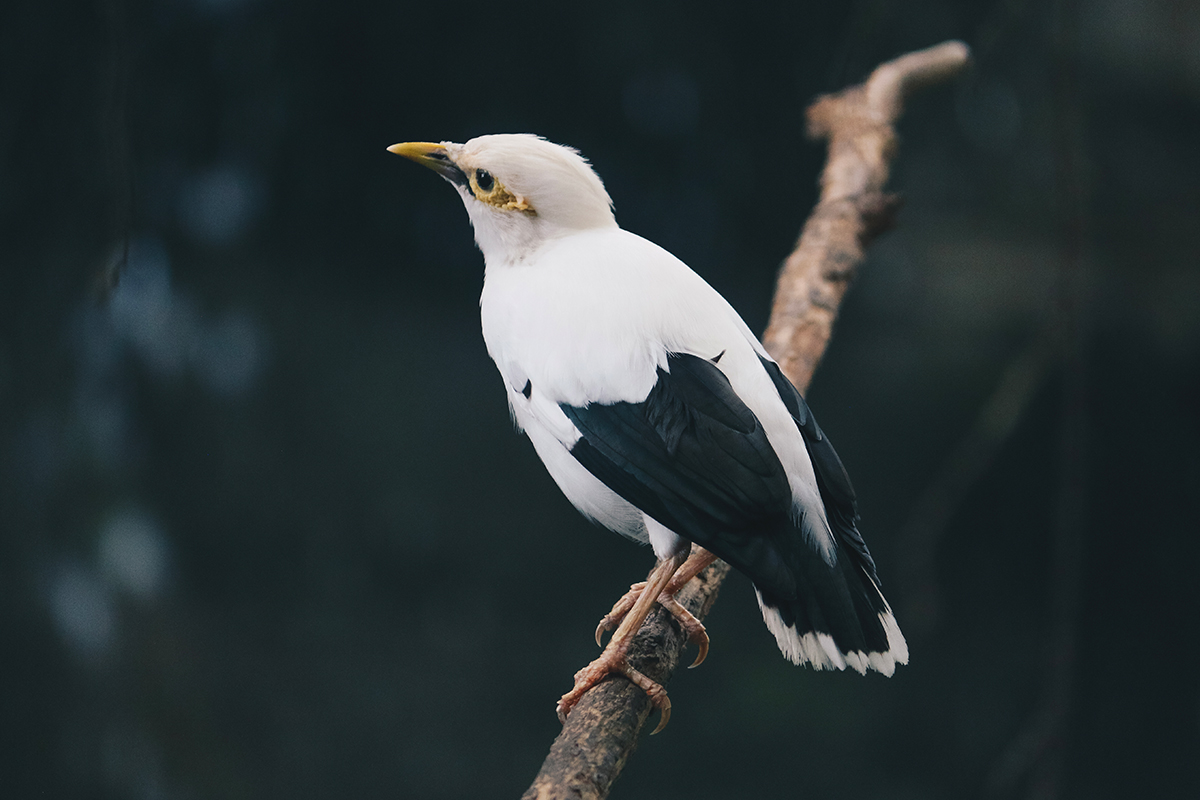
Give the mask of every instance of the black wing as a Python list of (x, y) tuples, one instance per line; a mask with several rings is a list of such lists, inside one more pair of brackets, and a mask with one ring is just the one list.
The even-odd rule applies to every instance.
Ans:
[(657, 383), (643, 403), (592, 404), (586, 407), (561, 406), (583, 436), (571, 450), (573, 456), (613, 491), (673, 531), (733, 562), (744, 560), (725, 556), (732, 546), (743, 546), (752, 539), (788, 528), (793, 498), (787, 476), (759, 421), (734, 392), (726, 376), (710, 361), (693, 355), (670, 354), (667, 370), (659, 369)]
[(748, 576), (758, 589), (766, 613), (775, 613), (791, 635), (775, 632), (785, 653), (798, 660), (801, 638), (809, 632), (829, 633), (844, 653), (884, 653), (891, 647), (882, 619), (888, 608), (877, 588), (876, 568), (854, 524), (857, 516), (853, 489), (840, 460), (803, 400), (774, 363), (763, 358), (763, 364), (798, 427), (813, 463), (820, 495), (839, 549), (833, 563), (827, 562), (801, 530), (795, 515), (809, 511), (795, 508), (788, 478), (757, 417), (737, 396), (725, 375), (708, 359), (673, 353), (646, 400), (640, 403), (593, 404), (586, 407), (561, 406), (582, 435), (570, 451), (581, 464), (616, 493), (676, 533), (706, 548)]

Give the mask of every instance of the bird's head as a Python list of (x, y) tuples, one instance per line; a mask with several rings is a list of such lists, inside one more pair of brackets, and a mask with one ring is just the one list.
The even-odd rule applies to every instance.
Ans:
[(462, 198), (474, 227), (475, 237), (488, 263), (520, 261), (548, 240), (582, 230), (616, 226), (611, 201), (600, 179), (577, 151), (530, 134), (499, 134), (476, 137), (463, 144), (414, 142), (392, 145), (388, 150), (434, 170), (454, 186)]

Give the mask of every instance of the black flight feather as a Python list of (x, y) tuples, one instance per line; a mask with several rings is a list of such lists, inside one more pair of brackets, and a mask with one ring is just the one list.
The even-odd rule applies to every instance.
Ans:
[(800, 430), (812, 462), (831, 527), (843, 544), (850, 549), (877, 587), (880, 583), (874, 562), (856, 526), (858, 518), (856, 496), (845, 467), (828, 439), (818, 425), (806, 402), (775, 362), (759, 357), (763, 365)]

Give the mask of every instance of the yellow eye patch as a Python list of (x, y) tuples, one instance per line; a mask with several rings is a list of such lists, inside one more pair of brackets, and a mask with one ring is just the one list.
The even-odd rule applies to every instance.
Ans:
[(475, 197), (479, 200), (500, 209), (523, 211), (532, 214), (536, 213), (532, 207), (523, 199), (509, 191), (502, 183), (487, 171), (482, 169), (476, 169), (469, 172), (468, 176), (470, 187)]

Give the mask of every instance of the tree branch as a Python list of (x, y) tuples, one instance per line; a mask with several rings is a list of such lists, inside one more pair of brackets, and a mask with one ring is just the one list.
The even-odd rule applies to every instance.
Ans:
[[(780, 275), (764, 344), (799, 390), (805, 391), (827, 345), (837, 311), (861, 260), (866, 245), (893, 224), (898, 198), (882, 193), (897, 146), (894, 126), (908, 94), (920, 87), (947, 79), (966, 67), (969, 49), (960, 42), (950, 42), (909, 54), (879, 66), (864, 84), (818, 98), (807, 110), (809, 136), (829, 139), (827, 163), (821, 179), (821, 195)], [(523, 800), (600, 800), (606, 796), (633, 751), (651, 708), (645, 693), (622, 676), (614, 674), (590, 691), (575, 707)], [(665, 687), (678, 664), (687, 641), (669, 614), (658, 608), (647, 619), (628, 653), (635, 668)], [(698, 618), (706, 616), (730, 567), (719, 560), (687, 585), (676, 598)]]
[(837, 311), (871, 240), (892, 226), (899, 202), (896, 196), (883, 193), (897, 145), (894, 124), (902, 110), (903, 101), (914, 89), (950, 77), (966, 66), (970, 52), (962, 42), (949, 42), (897, 58), (878, 67), (864, 84), (818, 98), (807, 110), (809, 136), (829, 139), (828, 158), (821, 180), (821, 198), (805, 225), (796, 247), (783, 266), (763, 343), (798, 389), (805, 392), (831, 335)]

